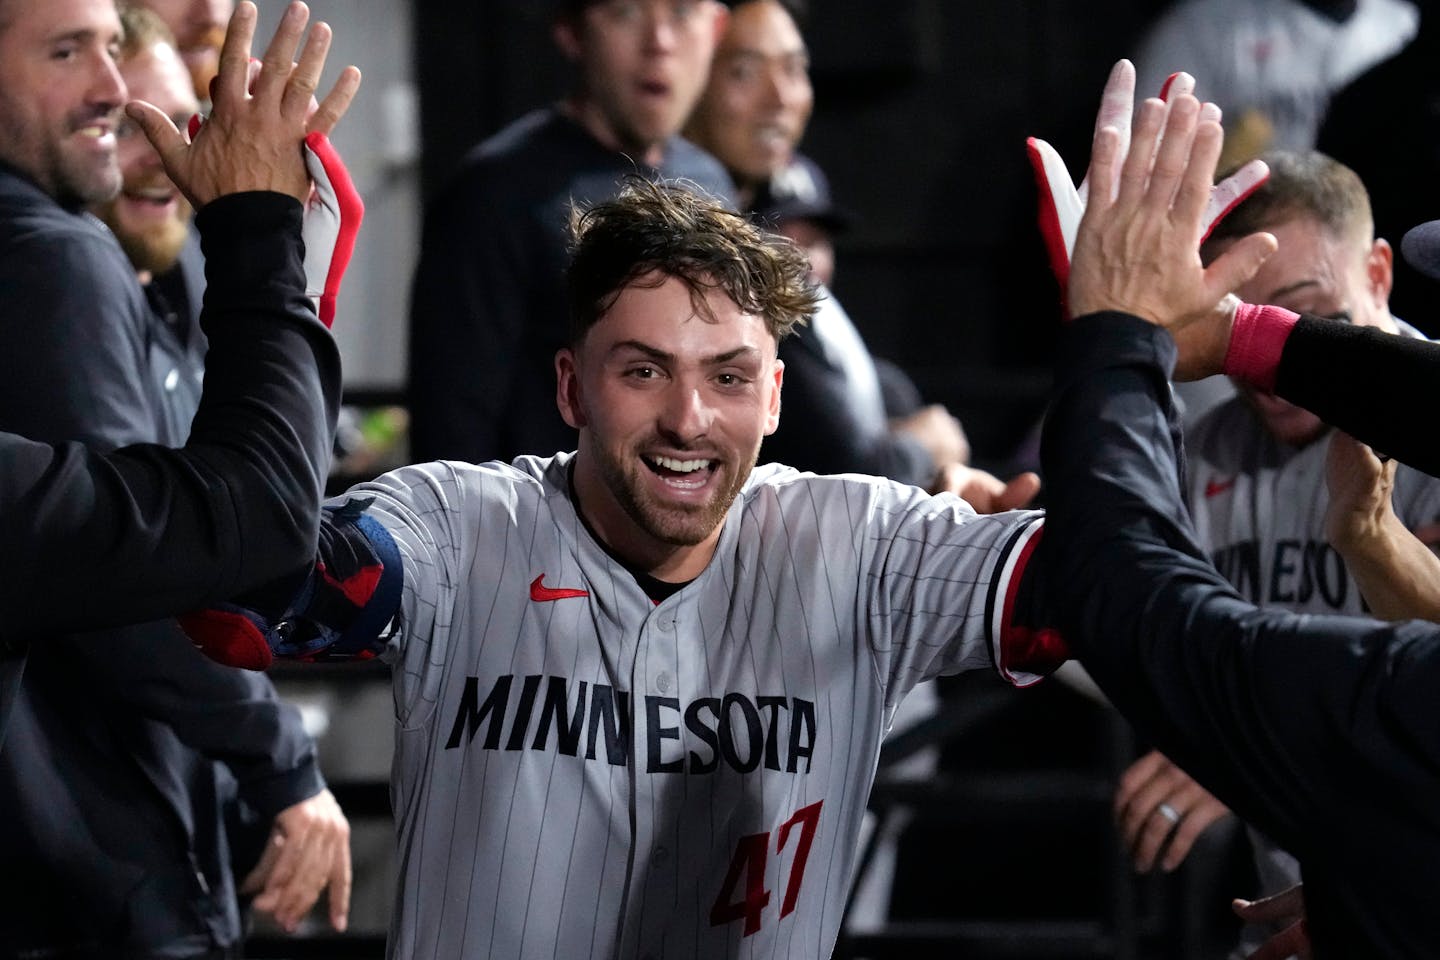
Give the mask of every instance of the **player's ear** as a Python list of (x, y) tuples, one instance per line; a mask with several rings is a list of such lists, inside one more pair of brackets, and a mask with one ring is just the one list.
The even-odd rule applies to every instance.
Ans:
[(582, 46), (580, 32), (583, 28), (579, 21), (580, 13), (562, 13), (555, 18), (552, 24), (552, 39), (566, 59), (572, 62), (578, 62), (582, 55)]
[(710, 0), (709, 5), (713, 19), (712, 50), (718, 46), (726, 31), (730, 15), (730, 8), (723, 3)]
[(587, 422), (581, 401), (579, 379), (575, 354), (571, 348), (563, 348), (556, 353), (555, 362), (557, 389), (557, 406), (562, 417), (569, 426), (577, 430), (586, 426)]
[(1387, 307), (1393, 284), (1393, 248), (1384, 238), (1375, 238), (1366, 260), (1366, 271), (1367, 291), (1379, 309), (1383, 309)]
[(768, 436), (774, 433), (778, 427), (781, 408), (781, 395), (785, 363), (777, 358), (774, 363), (773, 376), (764, 435)]

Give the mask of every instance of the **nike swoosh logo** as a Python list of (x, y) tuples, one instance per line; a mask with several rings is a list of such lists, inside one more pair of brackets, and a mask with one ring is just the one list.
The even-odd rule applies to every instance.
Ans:
[(1224, 481), (1219, 481), (1212, 479), (1208, 481), (1204, 489), (1204, 497), (1210, 498), (1221, 494), (1228, 491), (1233, 488), (1237, 479), (1233, 477)]
[(574, 598), (589, 597), (588, 591), (582, 589), (568, 588), (553, 588), (545, 586), (543, 582), (545, 574), (541, 573), (530, 585), (530, 598), (536, 602), (547, 602)]

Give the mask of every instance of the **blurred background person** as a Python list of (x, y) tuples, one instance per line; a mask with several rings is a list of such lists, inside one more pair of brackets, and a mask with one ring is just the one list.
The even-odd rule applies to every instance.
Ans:
[[(204, 288), (204, 263), (197, 236), (192, 230), (193, 208), (166, 175), (159, 157), (136, 125), (125, 118), (116, 128), (116, 160), (122, 181), (118, 193), (92, 208), (116, 237), (132, 265), (158, 323), (150, 346), (158, 390), (184, 398), (174, 406), (174, 433), (184, 436), (199, 398), (206, 342), (198, 323)], [(170, 30), (157, 16), (141, 6), (122, 11), (123, 36), (119, 69), (132, 98), (144, 100), (160, 108), (182, 130), (200, 107)]]
[(1330, 100), (1335, 93), (1372, 66), (1398, 53), (1417, 33), (1419, 17), (1416, 7), (1406, 0), (1181, 0), (1162, 14), (1146, 34), (1135, 56), (1138, 91), (1153, 96), (1172, 72), (1187, 71), (1197, 78), (1196, 95), (1221, 107), (1227, 136), (1220, 168), (1231, 168), (1270, 149), (1301, 150), (1313, 148)]
[[(1419, 220), (1440, 217), (1440, 179), (1434, 175), (1440, 168), (1440, 72), (1434, 68), (1440, 60), (1440, 9), (1429, 3), (1421, 8), (1418, 35), (1395, 56), (1377, 64), (1334, 95), (1318, 135), (1316, 147), (1356, 171), (1369, 190), (1378, 235), (1398, 238)], [(1414, 267), (1407, 258), (1397, 258), (1391, 302), (1395, 312), (1433, 337), (1440, 334), (1440, 319), (1435, 306), (1440, 303), (1440, 282)]]
[(564, 232), (572, 202), (584, 205), (610, 198), (630, 172), (688, 179), (715, 196), (729, 197), (732, 184), (716, 161), (677, 134), (704, 86), (716, 42), (726, 23), (726, 9), (714, 0), (568, 0), (560, 4), (552, 27), (554, 40), (575, 72), (569, 91), (558, 103), (526, 114), (475, 148), (451, 181), (428, 206), (423, 244), (412, 290), (409, 385), (413, 459), (510, 460), (521, 454), (545, 455), (574, 448), (576, 436), (556, 412), (554, 358), (569, 336), (562, 277), (567, 257)]
[[(807, 49), (797, 20), (802, 8), (780, 0), (743, 0), (734, 4), (705, 89), (685, 128), (688, 136), (715, 155), (733, 178), (741, 208), (775, 228), (783, 218), (817, 256), (811, 270), (834, 277), (833, 239), (824, 228), (838, 222), (826, 179), (814, 162), (796, 154), (814, 106)], [(832, 293), (809, 324), (781, 344), (781, 358), (786, 364), (785, 402), (789, 418), (762, 446), (761, 457), (820, 473), (859, 472), (885, 476), (932, 490), (963, 488), (978, 476), (967, 468), (970, 447), (958, 420), (939, 405), (919, 405), (903, 410), (887, 410), (881, 376), (856, 327)], [(998, 501), (1019, 506), (1035, 493), (1026, 477), (1014, 491), (993, 484), (983, 493), (970, 489), (978, 510), (990, 510)], [(887, 367), (891, 397), (913, 401), (918, 395), (898, 368)], [(810, 216), (778, 216), (777, 205), (788, 204), (796, 215), (808, 204)]]
[(226, 26), (234, 10), (234, 0), (131, 0), (130, 5), (148, 9), (158, 16), (176, 39), (176, 48), (189, 74), (196, 100), (208, 103), (210, 84), (218, 72), (220, 51), (224, 38)]

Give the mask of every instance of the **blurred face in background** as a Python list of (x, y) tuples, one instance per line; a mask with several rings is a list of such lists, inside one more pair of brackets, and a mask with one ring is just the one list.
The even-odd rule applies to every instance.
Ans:
[[(1369, 224), (1359, 225), (1338, 235), (1318, 220), (1304, 215), (1264, 229), (1276, 236), (1280, 247), (1261, 267), (1255, 277), (1235, 291), (1240, 298), (1248, 303), (1266, 304), (1393, 332), (1397, 331), (1387, 304), (1392, 281), (1393, 251), (1385, 240), (1372, 238)], [(1240, 389), (1268, 430), (1281, 441), (1292, 446), (1305, 446), (1319, 437), (1325, 429), (1320, 419), (1310, 412), (1250, 387)]]
[(176, 39), (179, 53), (188, 71), (193, 92), (197, 99), (209, 101), (209, 84), (218, 72), (219, 54), (224, 39), (225, 29), (234, 9), (234, 0), (138, 0), (138, 5), (149, 9), (164, 21)]
[(658, 166), (665, 140), (678, 133), (695, 104), (706, 81), (715, 47), (726, 20), (726, 8), (713, 0), (601, 0), (561, 17), (555, 25), (555, 38), (563, 53), (580, 68), (579, 89), (566, 106), (581, 124), (607, 147), (634, 154), (636, 160)]
[[(159, 157), (138, 127), (126, 120), (118, 130), (117, 160), (121, 176), (121, 192), (95, 210), (116, 236), (139, 274), (161, 274), (173, 267), (185, 242), (193, 212), (190, 205), (166, 175)], [(198, 108), (188, 72), (178, 52), (167, 43), (157, 43), (145, 48), (121, 64), (121, 72), (133, 98), (147, 101), (163, 110), (182, 131)]]
[(113, 0), (0, 0), (0, 158), (26, 175), (50, 196), (67, 206), (96, 202), (113, 195), (120, 181), (115, 162), (116, 129), (127, 94), (116, 63), (121, 27)]
[(835, 250), (832, 232), (822, 224), (807, 218), (794, 218), (780, 222), (776, 227), (777, 232), (788, 238), (804, 251), (810, 267), (810, 277), (813, 282), (829, 287), (833, 286), (835, 270)]
[(687, 135), (718, 158), (729, 169), (741, 188), (765, 181), (788, 164), (803, 135), (813, 108), (813, 92), (809, 77), (809, 55), (792, 15), (774, 0), (752, 0), (735, 7), (717, 52), (709, 82), (686, 129)]

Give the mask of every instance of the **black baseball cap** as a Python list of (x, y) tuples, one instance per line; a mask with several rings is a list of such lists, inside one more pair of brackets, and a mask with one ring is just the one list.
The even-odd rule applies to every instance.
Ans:
[(1401, 251), (1404, 258), (1413, 268), (1432, 279), (1440, 280), (1440, 220), (1433, 220), (1411, 228), (1403, 237), (1401, 243)]
[(854, 215), (834, 202), (827, 177), (810, 158), (797, 153), (786, 167), (772, 177), (758, 192), (751, 210), (752, 218), (773, 228), (792, 220), (807, 220), (817, 223), (832, 234), (841, 234), (853, 225)]

